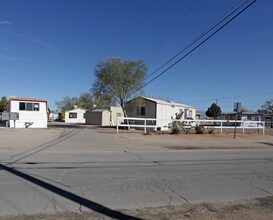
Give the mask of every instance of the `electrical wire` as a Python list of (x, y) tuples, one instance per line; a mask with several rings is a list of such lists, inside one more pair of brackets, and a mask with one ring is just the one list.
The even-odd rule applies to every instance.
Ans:
[(196, 4), (198, 1), (199, 0), (195, 0), (186, 11), (179, 20), (172, 28), (167, 35), (161, 42), (159, 46), (157, 48), (147, 59), (148, 59), (152, 56), (156, 54), (164, 45), (169, 39), (173, 33), (178, 27), (181, 23), (187, 16)]
[[(229, 17), (231, 16), (248, 2), (251, 0), (247, 0), (238, 7), (237, 6), (243, 1), (241, 1), (233, 6), (218, 19), (217, 20), (211, 27), (204, 31), (195, 38), (194, 39), (194, 40), (172, 57), (155, 70), (150, 74), (146, 77), (143, 79), (145, 80), (149, 78), (157, 72), (164, 67), (173, 60), (189, 48), (193, 45), (199, 40), (211, 31), (221, 23)], [(229, 14), (227, 14), (231, 11), (233, 11)], [(234, 10), (232, 9), (237, 8)]]
[(154, 81), (165, 73), (181, 61), (193, 52), (203, 44), (211, 38), (226, 26), (230, 23), (241, 14), (256, 2), (258, 0), (255, 0), (253, 1), (245, 7), (239, 12), (225, 23), (215, 31), (206, 38), (199, 43), (188, 52), (176, 61), (171, 65), (164, 70), (149, 81), (146, 83), (140, 88), (133, 93), (131, 94), (133, 94), (141, 90), (148, 85)]

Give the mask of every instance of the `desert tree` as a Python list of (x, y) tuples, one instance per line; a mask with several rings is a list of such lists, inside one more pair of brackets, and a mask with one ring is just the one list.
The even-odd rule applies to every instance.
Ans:
[(74, 106), (77, 105), (78, 99), (77, 97), (72, 97), (66, 96), (60, 101), (56, 101), (55, 103), (58, 109), (62, 112), (68, 111), (74, 109)]
[(140, 94), (144, 79), (146, 75), (147, 71), (147, 67), (143, 60), (138, 60), (135, 61), (127, 60), (124, 61), (119, 58), (112, 58), (112, 59), (104, 61), (98, 63), (95, 70), (95, 81), (92, 86), (91, 91), (95, 96), (97, 101), (100, 105), (104, 105), (106, 103), (111, 104), (116, 103), (120, 105), (123, 111), (125, 116), (127, 116), (125, 109), (126, 102), (131, 98)]

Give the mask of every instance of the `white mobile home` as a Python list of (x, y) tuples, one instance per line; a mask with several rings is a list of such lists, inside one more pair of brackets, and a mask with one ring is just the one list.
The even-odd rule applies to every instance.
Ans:
[[(47, 121), (48, 117), (47, 112), (47, 101), (45, 100), (30, 98), (10, 98), (8, 102), (8, 112), (14, 112), (19, 113), (19, 120), (15, 120), (15, 127), (18, 128), (47, 128)], [(9, 124), (10, 127), (14, 127), (14, 121), (10, 119)]]
[(65, 112), (65, 122), (68, 123), (75, 123), (84, 124), (86, 120), (85, 121), (85, 116), (86, 110), (81, 108), (78, 108), (68, 111)]
[(123, 117), (124, 115), (121, 107), (110, 107), (108, 108), (91, 110), (86, 112), (86, 124), (92, 125), (109, 126), (116, 126), (117, 124), (117, 118), (119, 117)]
[(175, 119), (178, 114), (182, 115), (181, 119), (185, 119), (192, 118), (194, 121), (196, 117), (196, 110), (194, 107), (179, 103), (177, 103), (170, 101), (166, 101), (158, 99), (151, 98), (145, 97), (139, 97), (127, 102), (126, 105), (126, 110), (128, 117), (141, 118), (152, 118), (157, 119), (156, 122), (156, 126), (159, 127), (167, 126), (170, 122), (171, 124), (172, 119)]

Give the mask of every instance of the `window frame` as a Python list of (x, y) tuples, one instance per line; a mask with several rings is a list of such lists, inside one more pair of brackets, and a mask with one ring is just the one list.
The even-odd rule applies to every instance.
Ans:
[(77, 119), (77, 113), (75, 112), (69, 112), (69, 119)]

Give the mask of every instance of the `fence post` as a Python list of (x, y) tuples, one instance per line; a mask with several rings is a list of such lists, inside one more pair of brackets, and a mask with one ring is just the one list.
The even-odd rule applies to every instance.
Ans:
[(117, 129), (117, 134), (119, 134), (119, 129), (118, 131), (119, 127), (119, 118), (117, 118), (117, 124), (116, 131)]
[(242, 123), (243, 131), (243, 135), (245, 132), (244, 133), (245, 128), (244, 125), (245, 127), (244, 122), (240, 122)]
[(146, 119), (145, 117), (144, 124), (144, 132), (146, 135), (147, 130), (146, 127)]
[(223, 129), (222, 122), (223, 124), (222, 120), (220, 123), (221, 127), (221, 135), (223, 131)]

